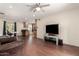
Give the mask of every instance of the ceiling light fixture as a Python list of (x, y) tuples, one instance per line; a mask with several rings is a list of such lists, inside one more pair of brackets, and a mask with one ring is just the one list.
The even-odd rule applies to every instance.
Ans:
[(36, 10), (39, 11), (40, 11), (40, 7), (37, 7)]

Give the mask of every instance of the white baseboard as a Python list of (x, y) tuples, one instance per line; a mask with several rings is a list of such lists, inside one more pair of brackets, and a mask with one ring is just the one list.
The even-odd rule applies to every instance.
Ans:
[(67, 42), (63, 42), (63, 44), (66, 44), (72, 46), (79, 47), (79, 45), (72, 44)]

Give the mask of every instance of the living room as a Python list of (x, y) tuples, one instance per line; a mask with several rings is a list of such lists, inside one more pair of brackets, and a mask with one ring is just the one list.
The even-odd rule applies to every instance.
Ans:
[[(54, 4), (48, 3), (0, 3), (0, 48), (1, 46), (0, 51), (0, 55), (3, 56), (8, 56), (6, 55), (11, 56), (76, 56), (74, 55), (78, 56), (79, 54), (79, 39), (78, 41), (79, 37), (78, 35), (79, 33), (79, 28), (78, 26), (79, 22), (78, 18), (79, 20), (78, 14), (79, 16), (79, 3), (52, 3)], [(52, 40), (54, 39), (55, 41)], [(50, 30), (49, 28), (50, 26)], [(48, 40), (45, 40), (46, 39)]]

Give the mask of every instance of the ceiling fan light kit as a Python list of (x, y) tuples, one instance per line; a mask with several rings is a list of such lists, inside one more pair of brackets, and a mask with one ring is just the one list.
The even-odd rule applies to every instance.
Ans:
[(36, 11), (40, 11), (40, 7), (38, 7), (37, 6)]
[(36, 3), (32, 5), (27, 5), (25, 6), (31, 7), (33, 12), (36, 12), (42, 10), (42, 8), (49, 6), (49, 4), (44, 4), (40, 3)]

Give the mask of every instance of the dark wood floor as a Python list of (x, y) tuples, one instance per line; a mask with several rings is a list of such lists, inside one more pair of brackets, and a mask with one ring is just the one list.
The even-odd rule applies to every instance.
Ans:
[(31, 36), (28, 40), (28, 38), (19, 38), (25, 41), (24, 42), (23, 45), (19, 46), (15, 48), (3, 51), (0, 51), (0, 53), (6, 53), (4, 52), (9, 53), (10, 57), (11, 55), (14, 56), (79, 56), (79, 47), (69, 46), (65, 45), (61, 46), (56, 46), (54, 43), (50, 42), (45, 42), (44, 40), (38, 39), (33, 39)]

